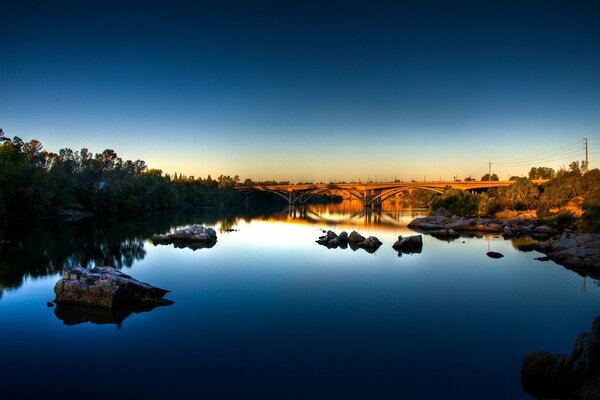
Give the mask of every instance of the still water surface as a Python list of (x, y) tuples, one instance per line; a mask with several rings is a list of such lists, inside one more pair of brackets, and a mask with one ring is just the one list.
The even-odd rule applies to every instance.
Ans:
[[(461, 238), (450, 243), (425, 236), (422, 254), (400, 255), (390, 247), (399, 235), (412, 234), (405, 224), (424, 210), (387, 209), (380, 214), (366, 215), (358, 208), (344, 204), (275, 213), (194, 211), (150, 214), (127, 221), (88, 221), (36, 228), (14, 234), (9, 245), (0, 246), (0, 381), (4, 398), (41, 398), (49, 396), (91, 398), (253, 398), (529, 399), (521, 389), (519, 373), (523, 354), (534, 349), (569, 354), (577, 332), (587, 331), (594, 317), (600, 313), (600, 291), (597, 284), (551, 262), (535, 261), (539, 254), (518, 252), (511, 241), (493, 237)], [(53, 299), (53, 287), (64, 264), (114, 265), (138, 279), (173, 291), (167, 295), (175, 305), (128, 316), (91, 312), (60, 316), (45, 304)], [(219, 242), (209, 250), (155, 246), (148, 240), (151, 235), (194, 223), (216, 227)], [(314, 242), (324, 229), (358, 231), (364, 236), (375, 235), (385, 244), (372, 255), (362, 250), (328, 249)], [(506, 257), (492, 260), (485, 255), (488, 250), (502, 252)]]

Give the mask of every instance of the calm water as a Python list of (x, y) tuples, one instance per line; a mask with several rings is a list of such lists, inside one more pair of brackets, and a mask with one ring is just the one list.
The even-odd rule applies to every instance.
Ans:
[[(510, 241), (492, 237), (462, 238), (449, 243), (425, 236), (422, 254), (400, 255), (390, 247), (398, 235), (410, 234), (405, 223), (424, 212), (417, 210), (386, 210), (380, 215), (363, 215), (358, 208), (346, 204), (275, 213), (162, 212), (127, 221), (92, 221), (40, 227), (11, 235), (11, 244), (0, 247), (0, 376), (3, 398), (40, 398), (50, 396), (92, 398), (281, 398), (528, 399), (521, 389), (519, 373), (523, 354), (536, 349), (568, 354), (577, 333), (588, 330), (594, 317), (600, 313), (600, 291), (596, 283), (552, 263), (533, 260), (540, 254), (518, 252)], [(53, 299), (53, 287), (64, 264), (106, 264), (118, 266), (137, 279), (172, 290), (168, 297), (176, 304), (127, 317), (105, 313), (82, 312), (71, 315), (58, 315), (45, 304)], [(216, 227), (220, 238), (213, 248), (196, 250), (152, 245), (147, 238), (194, 222)], [(378, 236), (384, 244), (374, 255), (361, 250), (328, 249), (314, 243), (323, 228)], [(488, 249), (505, 254), (501, 260), (486, 257)]]

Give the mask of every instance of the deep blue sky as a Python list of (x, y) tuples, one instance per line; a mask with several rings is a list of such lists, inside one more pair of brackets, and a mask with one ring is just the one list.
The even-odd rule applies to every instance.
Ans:
[(600, 6), (592, 2), (492, 2), (488, 1), (340, 2), (174, 2), (38, 2), (0, 0), (0, 125), (8, 135), (39, 139), (49, 150), (86, 147), (97, 152), (111, 147), (124, 158), (143, 159), (151, 166), (194, 175), (238, 174), (242, 177), (300, 180), (401, 179), (451, 179), (454, 175), (479, 177), (487, 170), (486, 161), (496, 162), (492, 167), (503, 179), (510, 174), (525, 174), (532, 164), (556, 167), (582, 157), (580, 141), (584, 136), (600, 138)]

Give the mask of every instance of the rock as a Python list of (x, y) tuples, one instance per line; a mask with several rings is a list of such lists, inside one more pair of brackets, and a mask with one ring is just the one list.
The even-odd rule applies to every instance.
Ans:
[(217, 240), (217, 232), (212, 228), (206, 228), (203, 226), (195, 224), (189, 227), (176, 230), (172, 233), (160, 235), (156, 234), (152, 236), (152, 240), (155, 245), (160, 244), (183, 243), (201, 243), (214, 244)]
[(46, 304), (48, 308), (54, 307), (54, 304), (51, 302), (47, 302)]
[(341, 243), (338, 236), (328, 241), (327, 245), (329, 246), (327, 247), (339, 247)]
[(596, 234), (585, 233), (576, 236), (575, 239), (578, 244), (578, 246), (587, 246), (595, 242), (600, 242), (600, 235)]
[(561, 375), (564, 374), (563, 370), (567, 362), (567, 357), (562, 355), (558, 355), (545, 352), (532, 352), (526, 354), (523, 360), (521, 372), (521, 382), (524, 390), (531, 395), (537, 398), (558, 398), (564, 390), (561, 384)]
[(212, 228), (207, 228), (206, 231), (207, 236), (211, 239), (215, 241), (217, 240), (217, 235), (216, 231)]
[(514, 233), (510, 228), (507, 227), (504, 227), (503, 232), (503, 237), (506, 238), (510, 238), (516, 235)]
[(541, 261), (541, 262), (545, 262), (550, 260), (549, 257), (545, 256), (541, 256), (543, 257), (538, 257), (534, 258), (534, 260)]
[(598, 375), (600, 371), (600, 316), (595, 318), (592, 327), (588, 333), (581, 333), (577, 336), (570, 356), (559, 355), (543, 352), (534, 352), (526, 354), (523, 361), (521, 372), (521, 380), (523, 388), (530, 395), (537, 398), (596, 399), (599, 392)]
[(550, 227), (546, 225), (541, 225), (536, 227), (532, 230), (537, 233), (553, 234), (556, 231)]
[(405, 237), (399, 236), (399, 240), (394, 243), (392, 247), (396, 250), (400, 252), (411, 253), (420, 253), (422, 249), (423, 244), (422, 239), (422, 235), (412, 235), (414, 236)]
[(428, 218), (416, 218), (406, 226), (412, 229), (417, 229), (425, 231), (434, 230), (439, 230), (444, 228), (443, 224), (439, 222), (433, 222)]
[(64, 267), (63, 276), (56, 284), (54, 290), (56, 296), (54, 303), (61, 304), (81, 305), (111, 308), (122, 307), (134, 304), (153, 306), (174, 304), (172, 301), (162, 297), (170, 291), (154, 287), (146, 283), (140, 282), (112, 267), (97, 267), (90, 269), (78, 267)]
[(342, 231), (338, 236), (338, 238), (341, 243), (348, 242), (349, 238), (349, 236), (347, 232), (346, 231)]
[(366, 239), (364, 237), (355, 231), (352, 231), (348, 237), (348, 242), (362, 242)]
[(437, 238), (442, 239), (452, 239), (460, 237), (460, 234), (459, 234), (452, 229), (441, 229), (439, 230), (430, 232), (430, 235)]
[(469, 230), (473, 229), (476, 225), (476, 221), (473, 219), (459, 219), (445, 226), (446, 229), (452, 229), (456, 231), (462, 231)]
[(370, 236), (363, 241), (359, 243), (359, 246), (366, 249), (375, 249), (379, 248), (382, 244), (382, 243), (377, 237), (373, 236)]
[(504, 257), (503, 254), (497, 252), (491, 251), (490, 251), (486, 253), (487, 256), (491, 258), (495, 258), (496, 259)]
[(552, 251), (561, 251), (565, 250), (579, 246), (579, 243), (574, 239), (566, 239), (562, 240), (554, 241), (551, 243), (551, 247)]
[(327, 245), (329, 241), (329, 240), (326, 236), (322, 236), (315, 242), (321, 245)]
[(535, 250), (535, 244), (533, 243), (524, 243), (526, 244), (521, 244), (517, 246), (518, 250), (525, 252), (530, 252), (534, 250)]
[(325, 236), (326, 236), (327, 239), (330, 240), (334, 239), (338, 237), (333, 231), (329, 230), (328, 230)]

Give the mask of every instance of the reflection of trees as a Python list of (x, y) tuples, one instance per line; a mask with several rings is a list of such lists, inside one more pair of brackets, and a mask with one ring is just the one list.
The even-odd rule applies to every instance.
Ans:
[(12, 226), (3, 231), (2, 239), (10, 240), (9, 244), (0, 245), (0, 299), (4, 289), (12, 289), (20, 287), (25, 279), (45, 276), (61, 272), (64, 265), (79, 265), (85, 267), (100, 265), (112, 266), (117, 268), (130, 267), (137, 261), (143, 259), (146, 254), (144, 242), (154, 234), (170, 231), (173, 227), (196, 223), (213, 226), (221, 223), (222, 229), (234, 227), (240, 218), (249, 220), (271, 213), (269, 209), (240, 210), (194, 209), (165, 211), (145, 213), (126, 219), (113, 218), (105, 220), (91, 219), (68, 223), (31, 223), (24, 226)]
[(20, 287), (25, 277), (39, 277), (60, 272), (64, 265), (80, 265), (86, 267), (97, 265), (107, 265), (119, 268), (132, 266), (136, 260), (143, 259), (146, 253), (143, 242), (144, 237), (137, 232), (124, 229), (116, 222), (99, 222), (91, 220), (65, 224), (49, 224), (29, 226), (24, 229), (15, 229), (11, 231), (12, 235), (10, 244), (0, 248), (0, 289)]

